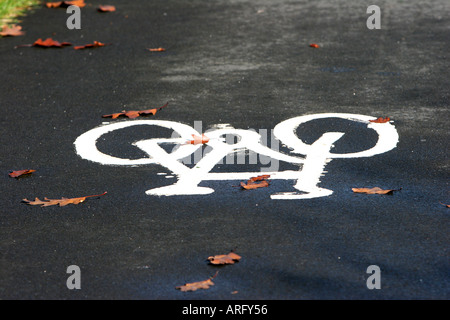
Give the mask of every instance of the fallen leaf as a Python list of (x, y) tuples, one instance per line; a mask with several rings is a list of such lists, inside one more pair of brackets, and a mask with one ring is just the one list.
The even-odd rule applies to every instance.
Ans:
[(159, 108), (150, 109), (138, 111), (125, 111), (125, 110), (119, 113), (115, 113), (101, 116), (104, 118), (111, 117), (112, 119), (116, 119), (121, 116), (125, 116), (131, 119), (133, 119), (138, 117), (142, 115), (148, 115), (150, 114), (155, 116), (156, 112), (164, 108), (168, 105), (168, 101), (166, 104)]
[(315, 48), (319, 48), (319, 45), (314, 43), (312, 43), (308, 46)]
[(214, 282), (213, 284), (212, 279), (216, 277), (218, 273), (217, 271), (216, 274), (206, 280), (200, 281), (199, 282), (187, 283), (181, 286), (177, 286), (176, 289), (177, 289), (184, 292), (191, 291), (195, 291), (198, 289), (209, 289), (209, 287), (214, 285)]
[(447, 207), (448, 208), (450, 208), (450, 204), (445, 204), (441, 202), (439, 203)]
[(84, 0), (74, 0), (72, 1), (65, 1), (53, 2), (49, 2), (45, 3), (46, 7), (49, 8), (56, 8), (60, 7), (62, 8), (66, 8), (72, 5), (73, 5), (77, 6), (81, 8), (85, 6)]
[(198, 136), (194, 134), (192, 134), (193, 140), (189, 140), (185, 143), (188, 144), (194, 144), (192, 145), (203, 144), (208, 143), (210, 139), (204, 134), (201, 135), (203, 136)]
[(77, 46), (74, 46), (74, 49), (77, 50), (91, 48), (102, 47), (108, 45), (103, 43), (96, 41), (95, 40), (93, 44), (89, 44)]
[(268, 187), (269, 185), (269, 183), (265, 180), (262, 181), (258, 183), (252, 182), (250, 182), (246, 184), (242, 182), (240, 184), (242, 188), (247, 190), (259, 188), (264, 187)]
[(63, 42), (61, 43), (51, 38), (47, 38), (46, 40), (43, 40), (39, 38), (39, 39), (35, 41), (32, 45), (32, 46), (43, 47), (47, 47), (45, 48), (52, 47), (60, 47), (69, 46), (72, 44), (68, 42)]
[(115, 6), (111, 5), (99, 5), (98, 9), (96, 9), (100, 12), (112, 12), (116, 10)]
[(233, 252), (231, 252), (226, 255), (217, 255), (208, 257), (207, 260), (212, 264), (216, 265), (229, 264), (233, 264), (241, 259), (241, 256), (238, 255)]
[(263, 187), (267, 187), (269, 186), (269, 182), (266, 180), (271, 176), (269, 175), (262, 175), (255, 177), (251, 177), (248, 181), (247, 179), (247, 183), (241, 182), (240, 185), (242, 188), (247, 190), (259, 188)]
[(9, 28), (6, 24), (5, 26), (3, 26), (2, 30), (0, 33), (0, 35), (4, 37), (9, 36), (20, 36), (25, 34), (25, 32), (21, 31), (22, 27), (18, 25), (13, 25), (10, 27)]
[(159, 47), (161, 48), (147, 48), (149, 51), (154, 52), (161, 52), (166, 51), (166, 49), (164, 48)]
[(74, 198), (70, 198), (54, 199), (48, 199), (46, 196), (43, 201), (36, 197), (34, 201), (31, 201), (27, 199), (23, 199), (23, 203), (24, 202), (30, 205), (40, 205), (43, 207), (50, 206), (54, 205), (65, 206), (69, 204), (78, 204), (83, 202), (88, 198), (93, 197), (97, 197), (105, 195), (108, 192), (104, 192), (103, 194), (87, 196)]
[(14, 171), (10, 173), (9, 172), (9, 176), (15, 178), (19, 178), (21, 176), (31, 174), (31, 173), (36, 171), (37, 170), (27, 169), (25, 170), (20, 170)]
[(377, 123), (385, 123), (390, 121), (390, 118), (388, 117), (382, 118), (384, 117), (378, 117), (377, 119), (373, 120), (369, 120), (370, 122)]
[(397, 189), (388, 189), (384, 190), (378, 187), (373, 187), (375, 188), (352, 188), (352, 191), (356, 193), (376, 194), (393, 194), (394, 191), (398, 191), (402, 189), (403, 188)]

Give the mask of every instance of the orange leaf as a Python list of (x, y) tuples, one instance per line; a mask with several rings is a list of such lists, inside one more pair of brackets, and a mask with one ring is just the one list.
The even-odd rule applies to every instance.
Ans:
[(8, 36), (20, 36), (25, 34), (25, 32), (21, 31), (22, 27), (18, 25), (13, 25), (10, 27), (9, 27), (5, 25), (0, 33), (0, 35), (5, 37)]
[(377, 123), (385, 123), (390, 121), (390, 118), (389, 117), (385, 117), (385, 118), (380, 117), (374, 120), (369, 120), (370, 122)]
[(208, 259), (210, 263), (215, 265), (228, 264), (233, 264), (241, 259), (241, 256), (238, 255), (233, 252), (231, 252), (226, 255), (217, 255), (208, 257)]
[(78, 46), (74, 46), (74, 49), (77, 50), (89, 48), (93, 48), (106, 46), (108, 44), (106, 44), (96, 41), (95, 40), (93, 44), (89, 44)]
[(43, 40), (39, 38), (39, 39), (34, 42), (32, 46), (43, 47), (47, 47), (45, 48), (52, 47), (58, 47), (69, 46), (72, 44), (68, 42), (63, 42), (61, 43), (52, 39), (53, 38), (48, 38), (45, 40)]
[(191, 291), (195, 291), (198, 289), (209, 289), (209, 287), (214, 285), (214, 282), (213, 284), (212, 279), (216, 277), (218, 273), (217, 271), (216, 274), (206, 280), (191, 283), (187, 283), (182, 286), (177, 286), (176, 289), (177, 289), (184, 292)]
[(373, 187), (375, 188), (352, 188), (352, 191), (356, 193), (376, 194), (393, 194), (394, 191), (398, 191), (402, 189), (388, 189), (384, 190), (378, 187)]
[(308, 46), (315, 48), (319, 48), (319, 45), (314, 43), (312, 43)]
[(198, 136), (194, 134), (192, 134), (193, 140), (189, 140), (185, 143), (187, 144), (191, 144), (195, 145), (200, 144), (204, 144), (209, 142), (209, 138), (206, 135), (202, 134), (202, 136)]
[(14, 171), (9, 174), (9, 176), (14, 178), (18, 178), (23, 175), (32, 174), (30, 173), (37, 171), (35, 170), (28, 169), (26, 170), (22, 170)]
[(269, 185), (269, 183), (265, 180), (262, 181), (258, 183), (253, 182), (249, 182), (246, 184), (242, 182), (240, 184), (242, 188), (247, 190), (259, 188), (264, 187), (268, 187)]
[(81, 8), (85, 6), (84, 0), (74, 0), (72, 1), (65, 1), (53, 2), (49, 2), (45, 3), (46, 7), (49, 8), (56, 8), (60, 7), (62, 8), (66, 8), (72, 5), (73, 5), (77, 6)]
[(248, 181), (249, 182), (253, 182), (258, 181), (265, 180), (271, 177), (269, 176), (271, 175), (261, 175), (259, 176), (250, 178)]
[(164, 108), (168, 105), (168, 101), (166, 104), (159, 108), (150, 109), (138, 111), (127, 111), (123, 110), (122, 112), (105, 115), (101, 116), (104, 118), (111, 117), (112, 119), (116, 119), (121, 116), (125, 116), (131, 119), (133, 119), (138, 117), (142, 115), (148, 115), (150, 114), (155, 115), (157, 111), (158, 111)]
[(161, 52), (166, 51), (166, 49), (164, 48), (159, 47), (161, 48), (148, 48), (149, 51), (154, 52)]
[(441, 202), (439, 203), (447, 207), (448, 208), (450, 208), (450, 204), (445, 204)]
[(98, 7), (98, 11), (101, 12), (112, 12), (116, 10), (115, 6), (111, 5), (101, 5)]
[(85, 198), (93, 197), (97, 197), (105, 195), (108, 192), (104, 192), (103, 194), (87, 196), (75, 198), (64, 198), (64, 197), (60, 199), (48, 199), (46, 196), (43, 201), (36, 197), (34, 201), (26, 200), (28, 199), (23, 199), (23, 203), (24, 202), (30, 205), (40, 205), (43, 207), (50, 206), (54, 205), (65, 206), (69, 204), (78, 204), (83, 202), (87, 199)]

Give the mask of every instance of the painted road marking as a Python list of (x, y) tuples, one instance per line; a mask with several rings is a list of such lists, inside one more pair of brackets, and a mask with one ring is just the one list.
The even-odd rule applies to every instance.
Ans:
[[(369, 157), (389, 151), (396, 147), (399, 137), (394, 125), (388, 122), (384, 123), (376, 123), (370, 122), (374, 117), (364, 115), (337, 113), (324, 113), (295, 117), (279, 123), (274, 129), (274, 136), (282, 143), (292, 149), (292, 153), (304, 156), (297, 156), (287, 155), (269, 148), (261, 143), (261, 135), (252, 130), (235, 129), (228, 126), (218, 126), (212, 130), (208, 131), (207, 136), (211, 139), (205, 144), (212, 150), (207, 153), (191, 168), (183, 164), (180, 160), (189, 156), (203, 146), (184, 143), (192, 138), (192, 135), (201, 136), (201, 133), (190, 126), (176, 122), (161, 120), (135, 120), (119, 122), (105, 125), (92, 129), (78, 137), (74, 143), (76, 151), (80, 157), (104, 165), (119, 165), (130, 166), (154, 164), (158, 164), (165, 167), (178, 177), (178, 181), (172, 185), (147, 190), (145, 194), (160, 196), (191, 195), (211, 194), (215, 191), (211, 188), (198, 186), (202, 181), (215, 180), (244, 180), (259, 174), (261, 172), (210, 172), (225, 156), (244, 150), (249, 150), (276, 160), (301, 165), (298, 171), (292, 170), (265, 172), (271, 179), (294, 180), (296, 192), (282, 192), (271, 195), (271, 199), (304, 199), (321, 197), (331, 195), (334, 191), (319, 187), (320, 179), (325, 173), (325, 165), (336, 158), (350, 158)], [(375, 130), (378, 135), (378, 140), (373, 148), (355, 153), (336, 154), (331, 152), (335, 142), (339, 140), (345, 133), (339, 132), (326, 132), (312, 144), (306, 144), (294, 134), (298, 126), (306, 122), (325, 118), (339, 118), (363, 123), (367, 123), (367, 128)], [(98, 150), (96, 143), (101, 136), (116, 130), (141, 125), (157, 126), (173, 130), (177, 134), (170, 138), (153, 138), (139, 141), (132, 143), (146, 153), (149, 157), (138, 159), (128, 159), (115, 157), (105, 154)], [(230, 144), (225, 142), (223, 136), (234, 135), (239, 137), (238, 142)], [(167, 143), (177, 144), (177, 148), (170, 153), (160, 146)]]

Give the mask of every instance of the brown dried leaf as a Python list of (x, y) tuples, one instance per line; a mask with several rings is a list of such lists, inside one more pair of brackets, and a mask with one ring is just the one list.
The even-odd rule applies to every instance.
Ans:
[(167, 50), (164, 48), (158, 47), (160, 48), (146, 48), (151, 52), (163, 52)]
[(388, 189), (384, 190), (378, 187), (373, 187), (375, 188), (352, 188), (352, 191), (356, 193), (375, 194), (393, 194), (394, 191), (398, 191), (402, 189)]
[(450, 208), (450, 204), (446, 204), (441, 202), (439, 203), (447, 207), (448, 208)]
[(131, 119), (137, 118), (138, 117), (142, 115), (148, 115), (150, 114), (155, 116), (156, 112), (164, 108), (168, 105), (168, 101), (166, 104), (159, 108), (150, 109), (138, 111), (127, 111), (123, 110), (122, 112), (105, 115), (101, 116), (104, 118), (111, 117), (112, 119), (116, 119), (121, 116), (125, 116)]
[(206, 259), (212, 264), (216, 265), (229, 264), (233, 264), (241, 259), (241, 256), (238, 255), (233, 252), (231, 252), (226, 255), (219, 255), (211, 256)]
[(85, 6), (84, 0), (75, 0), (71, 1), (66, 1), (50, 2), (46, 2), (45, 4), (47, 8), (57, 8), (61, 7), (62, 8), (66, 8), (72, 5), (73, 5), (77, 6), (81, 8)]
[(206, 280), (200, 281), (199, 282), (187, 283), (181, 286), (177, 286), (176, 289), (177, 289), (184, 292), (191, 291), (195, 291), (198, 289), (209, 289), (209, 287), (214, 285), (214, 282), (213, 284), (212, 279), (216, 277), (218, 273), (217, 271), (216, 274)]
[(269, 182), (266, 180), (271, 176), (269, 175), (261, 175), (259, 176), (250, 178), (247, 182), (248, 183), (241, 182), (240, 185), (242, 188), (247, 190), (259, 188), (263, 187), (267, 187), (269, 186)]
[(94, 41), (94, 43), (93, 44), (89, 44), (77, 46), (74, 46), (74, 49), (77, 50), (90, 48), (94, 48), (106, 46), (107, 44), (102, 43), (98, 41)]
[(43, 47), (47, 47), (45, 48), (52, 47), (60, 47), (69, 46), (72, 44), (68, 42), (63, 42), (61, 43), (51, 38), (47, 38), (46, 40), (43, 40), (40, 38), (34, 42), (32, 46)]
[(54, 205), (65, 206), (69, 204), (78, 204), (83, 202), (88, 198), (93, 197), (97, 197), (105, 195), (108, 192), (104, 192), (103, 194), (87, 196), (74, 198), (64, 198), (64, 197), (60, 199), (48, 199), (46, 196), (43, 201), (36, 197), (34, 201), (31, 201), (27, 199), (23, 199), (23, 203), (24, 202), (30, 205), (40, 205), (43, 207), (50, 206)]
[(20, 36), (25, 34), (25, 32), (21, 31), (22, 27), (18, 25), (13, 25), (10, 27), (9, 28), (6, 24), (5, 26), (3, 26), (2, 30), (0, 33), (0, 35), (4, 37), (9, 36)]
[(14, 171), (10, 173), (9, 172), (9, 176), (15, 178), (19, 178), (21, 176), (31, 174), (31, 173), (36, 171), (37, 170), (27, 169), (25, 170), (20, 170)]

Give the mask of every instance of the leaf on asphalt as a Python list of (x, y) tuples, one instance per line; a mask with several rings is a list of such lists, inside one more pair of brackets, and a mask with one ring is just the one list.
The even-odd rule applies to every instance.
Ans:
[(446, 204), (441, 202), (439, 203), (447, 207), (448, 208), (450, 208), (450, 204)]
[(89, 44), (77, 46), (74, 46), (74, 49), (77, 50), (91, 48), (102, 47), (108, 45), (103, 43), (102, 43), (98, 41), (94, 41), (94, 43), (93, 44)]
[(269, 182), (266, 180), (271, 176), (269, 175), (261, 175), (259, 176), (250, 178), (247, 182), (248, 183), (241, 182), (240, 185), (242, 188), (247, 190), (259, 188), (263, 187), (267, 187), (269, 186)]
[(112, 119), (116, 119), (121, 116), (124, 116), (129, 118), (132, 119), (145, 115), (155, 115), (157, 111), (158, 111), (164, 108), (168, 105), (168, 101), (166, 104), (159, 108), (150, 109), (138, 111), (125, 111), (125, 110), (119, 113), (115, 113), (101, 116), (105, 118), (111, 117)]
[(53, 38), (47, 38), (46, 40), (42, 40), (40, 37), (39, 39), (35, 41), (32, 45), (32, 46), (41, 47), (47, 47), (45, 48), (52, 47), (59, 47), (70, 46), (71, 44), (72, 43), (66, 42), (62, 42), (62, 43), (52, 39)]
[(195, 145), (208, 143), (210, 139), (204, 134), (201, 135), (203, 136), (198, 136), (194, 134), (192, 134), (193, 140), (189, 140), (185, 143), (187, 144), (191, 144)]
[(308, 46), (315, 48), (319, 48), (319, 45), (314, 43), (312, 43)]
[(352, 191), (356, 193), (375, 194), (393, 194), (394, 191), (399, 191), (403, 188), (397, 189), (382, 189), (378, 187), (373, 187), (375, 188), (352, 188)]
[(209, 287), (214, 285), (212, 279), (216, 277), (218, 273), (218, 270), (215, 275), (205, 280), (191, 283), (187, 283), (181, 286), (177, 286), (176, 289), (177, 289), (184, 292), (193, 291), (195, 291), (199, 289), (209, 289)]
[(390, 118), (388, 117), (378, 117), (377, 119), (373, 120), (369, 120), (370, 122), (377, 123), (385, 123), (390, 121)]
[(22, 27), (18, 25), (13, 25), (10, 27), (6, 25), (4, 26), (3, 26), (2, 30), (0, 33), (0, 35), (4, 37), (9, 36), (20, 36), (25, 34), (25, 32), (20, 30), (22, 29)]
[(25, 170), (20, 170), (14, 171), (10, 173), (9, 174), (10, 177), (17, 178), (22, 177), (20, 176), (31, 174), (31, 173), (36, 171), (37, 170), (27, 169)]
[(207, 259), (211, 264), (218, 265), (229, 264), (233, 264), (241, 259), (241, 256), (237, 255), (232, 251), (226, 255), (217, 255), (208, 257)]
[(43, 207), (50, 206), (54, 205), (65, 206), (69, 204), (79, 204), (85, 201), (87, 199), (85, 198), (97, 197), (105, 195), (107, 192), (102, 193), (104, 194), (85, 196), (84, 197), (70, 198), (52, 199), (48, 199), (46, 196), (43, 201), (38, 198), (35, 198), (35, 200), (31, 201), (27, 199), (23, 199), (23, 203), (24, 202), (30, 205), (40, 205)]
[(96, 9), (100, 12), (112, 12), (116, 10), (115, 6), (111, 5), (99, 5), (98, 9)]
[(47, 8), (57, 8), (61, 7), (62, 8), (66, 8), (72, 5), (73, 5), (77, 6), (81, 8), (85, 6), (84, 0), (75, 0), (71, 1), (66, 1), (50, 2), (46, 2), (45, 4)]
[(162, 52), (167, 50), (164, 48), (158, 47), (160, 48), (146, 48), (151, 52)]

